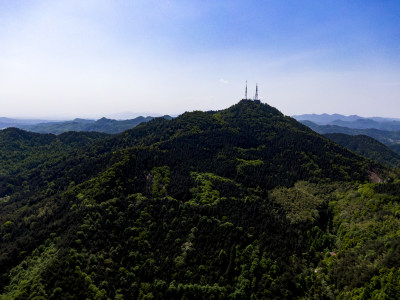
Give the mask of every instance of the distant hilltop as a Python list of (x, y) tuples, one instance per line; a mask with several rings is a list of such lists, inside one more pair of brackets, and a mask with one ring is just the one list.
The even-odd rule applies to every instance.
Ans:
[(339, 114), (305, 114), (301, 115), (297, 115), (291, 116), (299, 121), (310, 121), (318, 125), (331, 125), (345, 127), (355, 129), (376, 129), (393, 131), (394, 130), (400, 130), (400, 119), (393, 118), (373, 117), (366, 118), (357, 115), (353, 115), (347, 116)]
[[(133, 119), (121, 120), (108, 119), (104, 117), (98, 120), (82, 119), (78, 118), (68, 121), (57, 121), (35, 120), (26, 120), (18, 119), (0, 118), (0, 128), (2, 129), (12, 127), (38, 133), (48, 133), (59, 134), (70, 131), (93, 131), (114, 134), (119, 133), (132, 128), (144, 122), (148, 122), (156, 117), (150, 116), (144, 117), (140, 116)], [(172, 119), (170, 115), (165, 115), (159, 118)]]
[(337, 120), (348, 121), (355, 121), (359, 119), (363, 119), (364, 118), (357, 115), (353, 115), (347, 116), (339, 114), (329, 114), (323, 113), (325, 114), (307, 114), (297, 115), (291, 116), (297, 120), (306, 120), (311, 121), (317, 124), (322, 124), (322, 123), (326, 124)]

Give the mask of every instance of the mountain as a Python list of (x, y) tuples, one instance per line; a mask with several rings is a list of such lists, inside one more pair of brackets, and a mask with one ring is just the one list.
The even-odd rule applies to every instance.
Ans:
[[(243, 100), (230, 108), (219, 111), (185, 113), (174, 119), (156, 118), (117, 135), (109, 136), (82, 146), (75, 144), (73, 152), (39, 168), (23, 165), (23, 175), (8, 173), (2, 178), (0, 190), (0, 293), (4, 298), (95, 299), (120, 298), (133, 299), (197, 299), (328, 298), (378, 291), (389, 297), (389, 282), (398, 289), (398, 279), (391, 266), (399, 266), (398, 241), (394, 233), (399, 225), (396, 208), (398, 197), (393, 194), (391, 202), (382, 193), (394, 193), (396, 189), (392, 170), (349, 151), (268, 105), (248, 100)], [(385, 186), (368, 182), (375, 179), (385, 180)], [(373, 197), (369, 205), (361, 205), (366, 196)], [(54, 139), (51, 135), (38, 135), (34, 137)], [(375, 281), (381, 284), (379, 288), (373, 285)]]
[(393, 118), (377, 117), (369, 117), (367, 118), (378, 122), (385, 122), (400, 121), (400, 118)]
[(364, 135), (357, 135), (353, 136), (340, 133), (332, 133), (330, 134), (325, 134), (325, 138), (326, 137), (335, 142), (350, 150), (355, 152), (358, 154), (379, 162), (385, 165), (392, 167), (400, 167), (400, 155), (387, 146), (368, 136)]
[(3, 117), (0, 117), (0, 129), (2, 129), (10, 127), (15, 127), (27, 125), (32, 125), (40, 123), (52, 122), (51, 121), (36, 119), (15, 119)]
[(336, 133), (340, 133), (350, 135), (365, 135), (373, 138), (384, 144), (389, 145), (396, 144), (400, 143), (400, 131), (385, 131), (377, 129), (356, 129), (344, 127), (333, 125), (318, 125), (310, 121), (302, 121), (300, 122), (309, 127), (315, 131), (321, 134)]
[(325, 114), (307, 114), (297, 115), (291, 116), (294, 118), (299, 121), (303, 121), (307, 120), (320, 125), (325, 125), (338, 120), (351, 122), (359, 120), (364, 118), (357, 115), (353, 115), (347, 116), (339, 114), (329, 114), (323, 113)]
[[(80, 119), (74, 119), (73, 121), (57, 122), (51, 122), (41, 123), (33, 125), (16, 125), (15, 127), (26, 130), (39, 133), (48, 133), (59, 134), (64, 132), (73, 131), (94, 131), (107, 133), (112, 134), (119, 133), (132, 128), (143, 122), (147, 122), (155, 117), (143, 117), (141, 116), (134, 119), (128, 120), (113, 120), (105, 118), (102, 118), (96, 121), (92, 120)], [(170, 119), (170, 116), (164, 116), (164, 118)]]
[[(186, 113), (173, 120), (157, 118), (147, 123), (140, 124), (135, 130), (130, 130), (111, 138), (103, 140), (84, 153), (85, 157), (102, 159), (98, 154), (110, 156), (112, 151), (118, 151), (135, 146), (146, 147), (145, 152), (149, 152), (147, 148), (151, 148), (158, 160), (171, 164), (171, 168), (179, 168), (175, 171), (183, 177), (171, 182), (170, 188), (180, 193), (189, 194), (181, 185), (180, 180), (191, 181), (189, 169), (205, 172), (217, 172), (221, 176), (243, 181), (253, 187), (269, 188), (279, 185), (291, 185), (298, 180), (345, 180), (349, 178), (364, 180), (370, 171), (380, 167), (370, 165), (359, 157), (330, 142), (291, 118), (283, 115), (277, 110), (269, 106), (255, 103), (251, 101), (241, 101), (240, 103), (226, 110), (215, 112), (198, 112)], [(247, 173), (257, 171), (259, 176), (249, 179)], [(175, 162), (179, 158), (179, 165)], [(84, 158), (78, 160), (85, 162)], [(79, 159), (75, 156), (72, 160)]]
[(400, 129), (400, 121), (390, 121), (380, 122), (369, 119), (358, 119), (360, 120), (352, 121), (348, 121), (336, 120), (329, 123), (329, 125), (333, 125), (357, 129), (378, 129), (388, 131), (399, 131)]
[(162, 117), (162, 115), (157, 113), (151, 112), (136, 112), (126, 111), (124, 112), (108, 114), (105, 116), (110, 119), (122, 120), (133, 119), (141, 116), (145, 116)]
[(315, 114), (305, 114), (301, 115), (292, 116), (297, 120), (303, 123), (309, 121), (318, 125), (327, 125), (344, 127), (354, 129), (377, 129), (385, 131), (400, 131), (400, 119), (378, 117), (366, 118), (360, 117), (356, 115), (346, 116), (341, 115), (337, 114), (330, 115), (326, 114), (319, 115)]

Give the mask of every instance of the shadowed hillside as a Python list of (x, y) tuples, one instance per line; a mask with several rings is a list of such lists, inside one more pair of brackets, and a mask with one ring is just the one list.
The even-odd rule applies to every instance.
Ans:
[(332, 140), (346, 148), (350, 149), (358, 154), (379, 162), (388, 166), (393, 167), (400, 167), (400, 155), (391, 149), (387, 146), (368, 136), (364, 135), (359, 135), (353, 136), (344, 134), (336, 133), (331, 134), (325, 134), (326, 137)]

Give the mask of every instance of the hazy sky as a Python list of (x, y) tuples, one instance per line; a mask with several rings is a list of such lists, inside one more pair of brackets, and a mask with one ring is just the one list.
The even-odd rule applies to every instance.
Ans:
[(261, 100), (277, 108), (287, 115), (307, 113), (335, 113), (377, 116), (400, 117), (400, 1), (314, 0), (271, 1), (233, 0), (129, 0), (96, 0), (36, 1), (0, 0), (0, 116), (56, 118), (111, 116), (120, 112), (148, 112), (164, 114), (177, 114), (198, 109), (211, 110), (226, 108), (244, 98), (245, 80), (249, 85), (249, 95), (253, 96), (257, 81)]

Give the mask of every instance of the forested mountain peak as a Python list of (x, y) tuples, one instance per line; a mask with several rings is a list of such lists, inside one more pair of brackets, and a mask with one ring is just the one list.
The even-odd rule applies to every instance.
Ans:
[(227, 109), (219, 111), (215, 114), (215, 118), (223, 121), (233, 127), (240, 128), (244, 131), (251, 134), (257, 139), (264, 138), (270, 139), (279, 132), (288, 132), (301, 131), (302, 133), (307, 132), (312, 135), (313, 132), (292, 118), (285, 116), (277, 109), (265, 103), (258, 101), (244, 99)]
[(234, 112), (243, 113), (252, 111), (255, 114), (259, 113), (271, 115), (279, 115), (283, 116), (283, 114), (277, 109), (276, 108), (269, 105), (258, 100), (244, 99), (242, 99), (237, 103), (226, 109), (222, 110), (222, 112)]
[[(150, 147), (155, 150), (162, 151), (158, 158), (164, 157), (171, 170), (176, 168), (176, 161), (182, 161), (181, 167), (187, 169), (180, 171), (187, 173), (189, 169), (213, 173), (236, 180), (243, 180), (251, 186), (272, 187), (278, 185), (291, 185), (298, 180), (349, 180), (354, 179), (365, 180), (369, 171), (373, 169), (378, 172), (383, 168), (368, 161), (341, 147), (316, 133), (293, 118), (285, 116), (275, 108), (261, 102), (249, 100), (241, 100), (240, 102), (224, 110), (205, 112), (199, 111), (187, 112), (171, 120), (156, 118), (114, 137), (108, 141), (102, 143), (102, 154), (109, 149), (128, 149), (135, 146)], [(250, 177), (250, 173), (243, 177), (237, 170), (245, 170), (238, 166), (245, 161), (257, 161), (263, 162), (256, 166), (252, 166), (249, 170), (260, 172), (260, 176)]]
[(9, 127), (9, 128), (2, 129), (0, 132), (2, 139), (8, 138), (13, 139), (42, 139), (45, 137), (50, 137), (54, 138), (54, 135), (48, 134), (44, 135), (44, 134), (35, 133), (26, 131), (18, 128), (13, 127)]
[[(136, 127), (122, 134), (126, 137), (130, 136), (135, 137), (147, 137), (151, 136), (155, 139), (150, 139), (149, 144), (158, 139), (159, 141), (178, 136), (184, 132), (189, 133), (198, 133), (210, 130), (216, 130), (217, 128), (221, 130), (237, 130), (247, 135), (251, 133), (254, 138), (259, 138), (266, 133), (273, 135), (274, 130), (282, 130), (288, 128), (304, 131), (312, 132), (309, 128), (289, 117), (284, 116), (279, 110), (267, 104), (247, 99), (243, 99), (236, 104), (226, 109), (218, 111), (198, 111), (186, 112), (171, 120), (166, 119), (162, 117), (155, 118), (147, 123), (143, 123)], [(134, 142), (139, 142), (136, 138)]]
[(114, 121), (116, 120), (112, 120), (105, 117), (103, 117), (99, 119), (95, 122), (101, 123), (110, 122), (110, 121)]
[(264, 116), (283, 116), (283, 114), (277, 109), (267, 104), (260, 101), (256, 101), (248, 99), (242, 99), (236, 104), (226, 109), (219, 111), (220, 115), (233, 116), (242, 116), (246, 118), (254, 116), (255, 117), (263, 115)]

